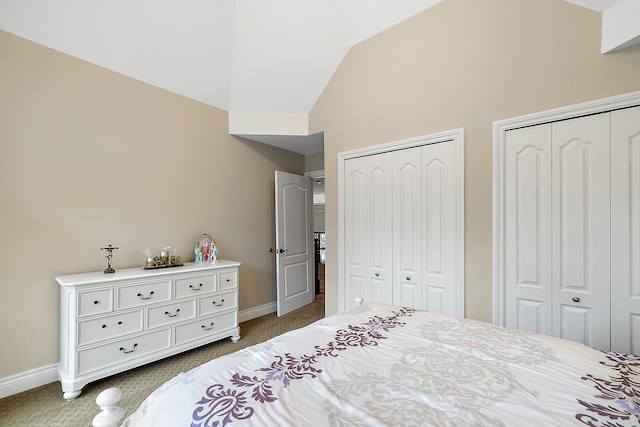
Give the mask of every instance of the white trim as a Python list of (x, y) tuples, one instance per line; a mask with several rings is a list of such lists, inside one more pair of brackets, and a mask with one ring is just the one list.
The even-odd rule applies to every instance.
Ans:
[(256, 318), (276, 312), (276, 301), (270, 303), (255, 307), (239, 312), (239, 323), (241, 323)]
[(0, 379), (0, 398), (6, 397), (44, 385), (57, 381), (57, 364), (52, 364), (37, 368), (36, 368)]
[[(457, 228), (459, 232), (456, 243), (458, 258), (456, 262), (458, 267), (456, 280), (457, 302), (457, 313), (458, 317), (464, 317), (464, 128), (459, 128), (452, 130), (431, 134), (338, 153), (338, 254), (344, 254), (345, 249), (344, 234), (344, 215), (345, 197), (343, 189), (344, 185), (344, 175), (345, 161), (349, 159), (420, 146), (450, 141), (454, 142), (457, 165), (457, 218)], [(344, 281), (345, 268), (344, 256), (338, 255), (338, 312), (345, 311), (346, 289)]]
[(506, 136), (507, 131), (527, 126), (531, 126), (579, 117), (592, 114), (596, 114), (618, 109), (631, 107), (640, 104), (640, 91), (628, 93), (525, 115), (493, 122), (493, 247), (492, 252), (493, 298), (492, 323), (505, 326), (505, 283), (504, 248), (505, 244), (504, 227), (505, 222), (504, 203), (504, 195), (505, 163), (504, 156)]

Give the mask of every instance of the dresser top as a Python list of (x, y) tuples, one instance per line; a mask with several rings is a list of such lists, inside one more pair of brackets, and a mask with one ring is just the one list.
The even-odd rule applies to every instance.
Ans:
[(214, 263), (186, 263), (182, 266), (153, 269), (145, 269), (141, 267), (117, 270), (115, 273), (106, 274), (102, 272), (93, 272), (56, 276), (55, 279), (61, 286), (72, 286), (82, 284), (103, 283), (115, 281), (144, 278), (149, 277), (158, 277), (188, 272), (195, 272), (205, 270), (212, 270), (231, 267), (237, 267), (241, 265), (241, 262), (226, 260), (219, 260)]

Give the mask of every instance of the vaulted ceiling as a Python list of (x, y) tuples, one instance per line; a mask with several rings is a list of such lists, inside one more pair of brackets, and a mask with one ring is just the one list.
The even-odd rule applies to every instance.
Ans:
[[(306, 115), (311, 109), (350, 47), (406, 19), (439, 3), (444, 0), (183, 0), (118, 0), (100, 1), (78, 0), (0, 0), (0, 29), (108, 69), (235, 114), (249, 113)], [(256, 134), (254, 139), (304, 154), (322, 151), (322, 134), (296, 140), (304, 131), (282, 137)], [(600, 12), (620, 0), (566, 0)]]

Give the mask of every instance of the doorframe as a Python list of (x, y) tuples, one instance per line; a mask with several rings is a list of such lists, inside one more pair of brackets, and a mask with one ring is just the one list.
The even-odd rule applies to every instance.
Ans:
[(464, 317), (464, 128), (450, 130), (381, 144), (338, 153), (338, 285), (338, 311), (343, 312), (346, 308), (345, 264), (344, 260), (345, 246), (345, 205), (344, 180), (345, 162), (350, 159), (443, 142), (453, 142), (457, 172), (456, 177), (456, 202), (457, 206), (456, 217), (457, 234), (455, 244), (457, 256), (456, 263), (457, 268), (456, 273), (455, 285), (457, 297), (456, 304), (456, 309), (458, 317)]
[(506, 224), (505, 205), (505, 169), (506, 131), (581, 117), (640, 105), (640, 91), (636, 91), (614, 96), (561, 107), (493, 122), (493, 226), (492, 271), (493, 280), (492, 317), (492, 322), (503, 327), (506, 321), (505, 242), (505, 228)]

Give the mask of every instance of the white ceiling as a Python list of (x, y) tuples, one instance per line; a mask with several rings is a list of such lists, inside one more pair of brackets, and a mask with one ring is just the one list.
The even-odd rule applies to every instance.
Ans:
[[(350, 47), (442, 1), (438, 0), (205, 0), (0, 0), (0, 29), (130, 77), (230, 112), (265, 113), (309, 113)], [(308, 136), (244, 135), (249, 138), (305, 154), (324, 151), (322, 134)], [(599, 12), (619, 0), (566, 0)]]

